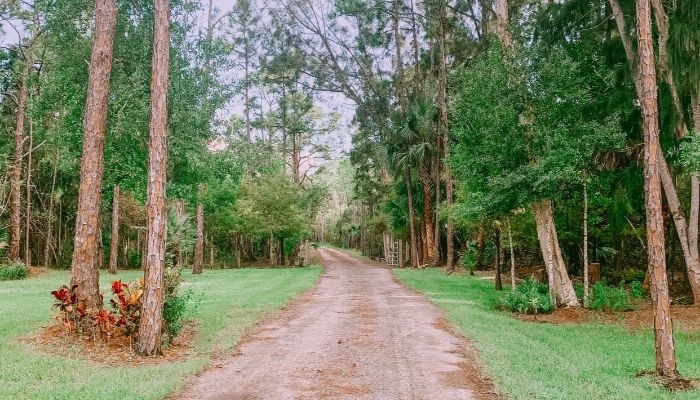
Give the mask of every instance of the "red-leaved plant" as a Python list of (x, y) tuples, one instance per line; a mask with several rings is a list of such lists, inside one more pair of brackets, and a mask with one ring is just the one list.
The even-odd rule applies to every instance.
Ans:
[(54, 317), (54, 319), (60, 319), (62, 322), (66, 330), (71, 331), (75, 330), (81, 319), (87, 315), (87, 311), (77, 306), (78, 300), (74, 292), (77, 287), (77, 285), (70, 286), (62, 285), (59, 289), (51, 292), (55, 299), (52, 309), (58, 309), (59, 311)]
[(133, 335), (138, 329), (142, 304), (143, 286), (143, 280), (126, 284), (120, 280), (112, 282), (112, 291), (115, 296), (109, 301), (115, 313), (119, 313), (119, 319), (116, 324), (123, 330), (125, 335)]
[[(75, 291), (78, 286), (74, 285), (70, 287), (63, 285), (57, 290), (50, 292), (56, 300), (52, 308), (60, 310), (53, 319), (61, 320), (66, 331), (76, 331), (80, 334), (91, 333), (95, 338), (100, 337), (109, 339), (121, 336), (125, 336), (130, 339), (137, 334), (140, 321), (144, 283), (143, 278), (136, 282), (125, 283), (120, 280), (112, 281), (111, 290), (114, 296), (110, 300), (111, 310), (101, 309), (81, 309), (78, 305), (78, 300)], [(177, 288), (180, 284), (180, 270), (173, 269), (166, 272), (165, 280), (166, 298), (171, 299), (177, 299)], [(178, 321), (168, 321), (168, 314), (163, 316), (167, 322), (173, 323)], [(179, 319), (182, 313), (176, 315)], [(177, 304), (185, 304), (181, 302)]]

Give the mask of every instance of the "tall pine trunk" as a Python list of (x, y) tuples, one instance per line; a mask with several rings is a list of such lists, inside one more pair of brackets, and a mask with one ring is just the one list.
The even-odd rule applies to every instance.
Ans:
[(637, 78), (637, 85), (643, 120), (644, 144), (645, 207), (646, 211), (648, 267), (651, 278), (651, 292), (654, 322), (656, 357), (656, 369), (658, 374), (665, 377), (677, 377), (672, 321), (670, 315), (670, 303), (666, 267), (662, 207), (661, 181), (659, 171), (659, 160), (661, 153), (659, 135), (656, 71), (650, 7), (650, 0), (636, 0), (639, 67)]
[(583, 201), (584, 203), (583, 220), (583, 282), (584, 289), (583, 296), (583, 301), (584, 307), (588, 307), (589, 303), (589, 285), (590, 287), (589, 277), (588, 244), (588, 185), (587, 178), (584, 174), (583, 189)]
[[(448, 159), (450, 151), (450, 141), (448, 125), (448, 114), (446, 98), (447, 94), (446, 59), (446, 36), (445, 27), (446, 7), (445, 0), (441, 0), (440, 5), (440, 18), (439, 25), (440, 47), (439, 70), (438, 78), (439, 82), (438, 100), (438, 104), (440, 111), (439, 124), (442, 140), (443, 158), (443, 162)], [(454, 269), (454, 227), (450, 212), (453, 202), (453, 184), (451, 172), (449, 166), (444, 164), (444, 173), (446, 192), (447, 221), (446, 224), (446, 244), (447, 248), (446, 263), (446, 268), (449, 272)]]
[(21, 216), (21, 195), (22, 165), (24, 150), (24, 129), (27, 104), (27, 98), (26, 87), (28, 79), (30, 66), (28, 60), (24, 60), (22, 64), (22, 71), (20, 81), (18, 82), (17, 109), (16, 125), (14, 134), (15, 144), (14, 156), (12, 174), (10, 202), (10, 226), (9, 237), (10, 241), (9, 252), (10, 259), (15, 260), (20, 260)]
[(81, 175), (77, 209), (71, 271), (71, 285), (77, 285), (78, 305), (88, 308), (102, 308), (102, 301), (99, 291), (99, 261), (101, 239), (99, 225), (99, 216), (101, 201), (102, 181), (104, 169), (104, 146), (110, 86), (110, 77), (112, 66), (112, 51), (116, 24), (117, 12), (114, 0), (95, 0), (95, 27), (94, 40), (89, 68), (89, 74), (84, 122), (83, 155), (81, 165)]
[(495, 289), (499, 291), (503, 289), (502, 282), (502, 276), (501, 276), (503, 257), (504, 259), (504, 253), (501, 238), (501, 232), (500, 227), (497, 227), (495, 231), (494, 238), (496, 248), (495, 259), (495, 280), (494, 278), (495, 285)]
[(511, 288), (514, 293), (516, 289), (516, 269), (514, 249), (512, 234), (512, 229), (511, 224), (509, 219), (507, 225), (509, 243), (510, 253), (510, 272)]
[(410, 240), (411, 266), (416, 269), (421, 263), (418, 250), (418, 235), (415, 224), (415, 213), (413, 199), (413, 193), (411, 172), (410, 169), (406, 172), (407, 198), (409, 214)]
[(26, 180), (25, 184), (26, 190), (25, 200), (26, 204), (25, 211), (25, 240), (24, 262), (27, 267), (32, 266), (31, 255), (30, 237), (31, 229), (31, 196), (32, 174), (33, 138), (33, 120), (30, 115), (29, 119), (28, 156), (27, 163)]
[(120, 189), (118, 185), (115, 185), (113, 191), (112, 215), (111, 228), (111, 240), (110, 251), (109, 272), (111, 274), (116, 274), (118, 261), (119, 237), (119, 216), (120, 194)]
[(50, 263), (50, 253), (53, 246), (53, 225), (55, 197), (54, 195), (57, 175), (58, 153), (55, 153), (53, 163), (52, 180), (49, 203), (46, 240), (43, 258), (43, 267), (48, 268)]
[(166, 202), (167, 166), (167, 135), (168, 131), (167, 108), (170, 28), (170, 7), (169, 0), (154, 0), (155, 11), (154, 44), (152, 63), (151, 94), (151, 113), (148, 167), (147, 208), (146, 265), (144, 290), (137, 348), (139, 354), (149, 356), (161, 354), (161, 335), (163, 324), (163, 317), (162, 313), (164, 297), (163, 286), (163, 276), (165, 264), (167, 207)]
[[(202, 203), (204, 194), (204, 184), (199, 184), (199, 200), (197, 205), (196, 218), (196, 226), (197, 234), (195, 252), (195, 256), (193, 266), (193, 274), (201, 274), (203, 269), (204, 249), (204, 212)], [(237, 253), (240, 251), (237, 248)]]
[(433, 194), (431, 188), (430, 178), (428, 177), (429, 173), (420, 174), (424, 199), (424, 209), (422, 223), (424, 225), (425, 233), (424, 243), (425, 243), (423, 264), (430, 266), (434, 266), (437, 262), (436, 258), (434, 234), (433, 216)]

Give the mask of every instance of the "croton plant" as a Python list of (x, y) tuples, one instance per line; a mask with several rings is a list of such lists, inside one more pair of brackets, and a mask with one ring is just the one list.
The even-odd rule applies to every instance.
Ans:
[(99, 333), (108, 338), (126, 335), (130, 336), (135, 334), (138, 330), (143, 290), (143, 281), (127, 283), (118, 280), (113, 282), (111, 288), (114, 297), (109, 301), (113, 310), (101, 309), (84, 309), (78, 306), (78, 301), (75, 293), (77, 284), (70, 287), (63, 285), (57, 290), (51, 292), (55, 299), (53, 307), (59, 311), (53, 318), (61, 321), (67, 331), (78, 331), (82, 334), (89, 329), (94, 333)]

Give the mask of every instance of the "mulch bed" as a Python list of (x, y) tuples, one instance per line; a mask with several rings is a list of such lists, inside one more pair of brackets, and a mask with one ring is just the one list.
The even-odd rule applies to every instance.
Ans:
[[(635, 305), (636, 309), (632, 311), (619, 312), (590, 310), (582, 308), (560, 308), (549, 314), (528, 315), (515, 313), (514, 316), (519, 319), (530, 322), (561, 324), (597, 323), (612, 324), (619, 323), (631, 330), (651, 329), (653, 325), (653, 314), (650, 302), (640, 302)], [(685, 332), (695, 332), (700, 331), (700, 307), (677, 305), (671, 307), (671, 315), (676, 328)]]
[(118, 367), (125, 366), (155, 365), (180, 361), (194, 354), (193, 343), (197, 333), (197, 323), (188, 320), (184, 325), (175, 340), (163, 349), (163, 355), (151, 357), (139, 356), (132, 348), (133, 342), (128, 337), (119, 337), (99, 342), (88, 336), (79, 337), (73, 332), (68, 332), (59, 324), (48, 325), (32, 336), (20, 340), (32, 346), (44, 354), (88, 361), (98, 365)]

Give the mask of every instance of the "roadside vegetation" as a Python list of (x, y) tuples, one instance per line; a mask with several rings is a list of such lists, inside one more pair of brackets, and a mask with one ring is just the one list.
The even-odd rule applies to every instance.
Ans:
[[(0, 283), (0, 316), (0, 365), (12, 365), (0, 374), (0, 398), (46, 400), (83, 398), (88, 399), (161, 399), (177, 391), (188, 379), (207, 365), (212, 355), (224, 353), (236, 345), (244, 332), (260, 319), (278, 310), (300, 293), (310, 288), (317, 279), (321, 271), (319, 267), (285, 269), (232, 269), (208, 271), (202, 275), (185, 274), (181, 290), (191, 291), (191, 300), (183, 318), (194, 323), (194, 338), (182, 353), (163, 363), (152, 364), (131, 358), (118, 365), (102, 365), (98, 362), (86, 360), (78, 345), (72, 349), (53, 349), (61, 353), (46, 352), (38, 347), (32, 337), (48, 324), (55, 311), (51, 311), (52, 296), (48, 293), (67, 279), (67, 272), (50, 271), (38, 277), (26, 280)], [(125, 282), (136, 280), (143, 275), (138, 271), (120, 271), (116, 278)], [(105, 281), (100, 289), (107, 294), (110, 289)]]
[[(636, 376), (654, 368), (653, 332), (648, 328), (631, 330), (619, 322), (598, 323), (594, 322), (559, 324), (525, 321), (516, 318), (509, 312), (496, 310), (503, 293), (494, 289), (492, 280), (463, 274), (445, 275), (443, 271), (436, 269), (417, 270), (411, 269), (397, 269), (393, 271), (401, 282), (426, 294), (430, 300), (445, 310), (448, 318), (461, 334), (469, 338), (479, 351), (485, 374), (493, 379), (497, 389), (512, 399), (562, 399), (579, 400), (602, 399), (697, 399), (700, 393), (697, 389), (689, 392), (672, 393), (648, 376)], [(700, 377), (700, 331), (684, 331), (681, 326), (676, 335), (676, 350), (681, 363), (680, 371), (685, 377)]]

